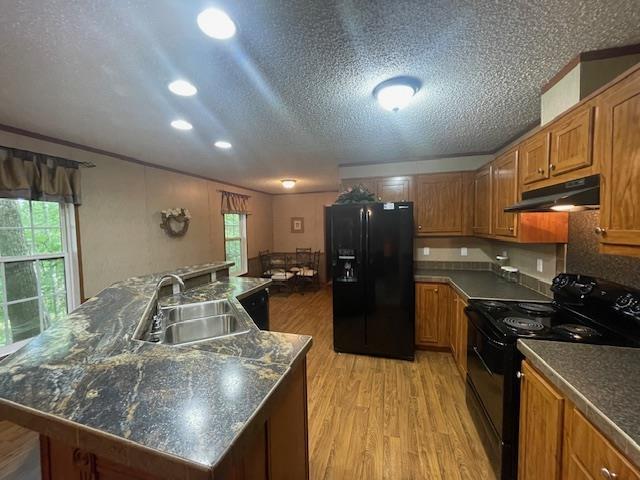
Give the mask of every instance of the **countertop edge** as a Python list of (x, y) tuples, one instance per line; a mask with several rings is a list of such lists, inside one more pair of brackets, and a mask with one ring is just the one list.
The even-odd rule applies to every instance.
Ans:
[(546, 361), (520, 338), (517, 343), (518, 349), (533, 366), (538, 370), (576, 406), (585, 417), (595, 425), (608, 439), (612, 443), (637, 466), (640, 467), (640, 445), (626, 433), (615, 423), (600, 410), (586, 397), (552, 367)]
[[(541, 302), (546, 301), (550, 302), (552, 298), (548, 298), (545, 300), (534, 300), (523, 298), (513, 297), (507, 298), (492, 296), (493, 297), (483, 296), (469, 296), (448, 274), (444, 270), (442, 275), (425, 274), (417, 273), (414, 274), (414, 282), (426, 282), (445, 283), (453, 287), (460, 296), (462, 296), (465, 301), (474, 300), (496, 300), (528, 302)], [(517, 285), (523, 288), (528, 288), (519, 284)], [(539, 293), (534, 290), (530, 291), (534, 293)], [(538, 294), (543, 297), (545, 295)]]

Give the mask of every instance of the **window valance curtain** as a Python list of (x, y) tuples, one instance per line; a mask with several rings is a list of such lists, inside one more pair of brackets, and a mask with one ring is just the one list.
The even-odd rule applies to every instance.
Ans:
[(221, 213), (225, 214), (225, 213), (248, 214), (248, 202), (249, 196), (236, 193), (233, 192), (221, 191), (222, 196), (221, 203)]
[(50, 201), (80, 205), (81, 201), (81, 187), (79, 167), (84, 165), (83, 163), (56, 157), (16, 149), (0, 147), (0, 197)]

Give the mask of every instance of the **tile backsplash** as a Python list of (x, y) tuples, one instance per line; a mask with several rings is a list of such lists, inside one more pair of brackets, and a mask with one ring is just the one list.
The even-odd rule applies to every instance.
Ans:
[(567, 247), (566, 266), (566, 271), (572, 273), (579, 273), (602, 278), (636, 288), (640, 288), (640, 258), (600, 254), (598, 237), (594, 232), (599, 223), (599, 210), (594, 211), (572, 212), (569, 217), (569, 243)]

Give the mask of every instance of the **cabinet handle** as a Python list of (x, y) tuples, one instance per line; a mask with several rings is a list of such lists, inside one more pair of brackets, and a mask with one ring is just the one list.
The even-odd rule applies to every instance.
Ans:
[(618, 478), (618, 475), (607, 468), (606, 467), (602, 467), (601, 471), (601, 476), (606, 479), (611, 479), (613, 480)]
[(544, 173), (544, 169), (542, 168), (538, 168), (537, 171), (537, 173), (542, 174)]
[(550, 170), (555, 170), (556, 166), (554, 164), (550, 164), (549, 166)]
[(422, 225), (418, 225), (418, 230), (421, 230), (422, 229)]
[(520, 379), (524, 378), (525, 374), (519, 371), (517, 373), (516, 371), (516, 376), (519, 380)]
[(601, 227), (596, 227), (595, 229), (595, 233), (598, 235), (602, 235), (602, 236), (606, 235), (606, 229)]
[(434, 288), (434, 292), (437, 293), (438, 291), (437, 287), (435, 290)]
[(510, 227), (507, 229), (511, 232), (513, 232), (514, 231), (514, 227)]

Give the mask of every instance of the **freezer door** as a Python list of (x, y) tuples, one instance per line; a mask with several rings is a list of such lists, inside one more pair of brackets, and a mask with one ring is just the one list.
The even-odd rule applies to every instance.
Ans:
[(408, 202), (389, 204), (373, 204), (367, 208), (365, 218), (366, 296), (366, 339), (368, 351), (372, 354), (411, 359), (414, 355), (414, 310), (413, 247), (413, 203)]
[(334, 349), (339, 352), (366, 353), (365, 340), (365, 291), (364, 268), (365, 257), (364, 252), (364, 218), (365, 210), (363, 206), (355, 205), (331, 206), (329, 212), (330, 218), (329, 227), (332, 261), (331, 259), (333, 299)]

